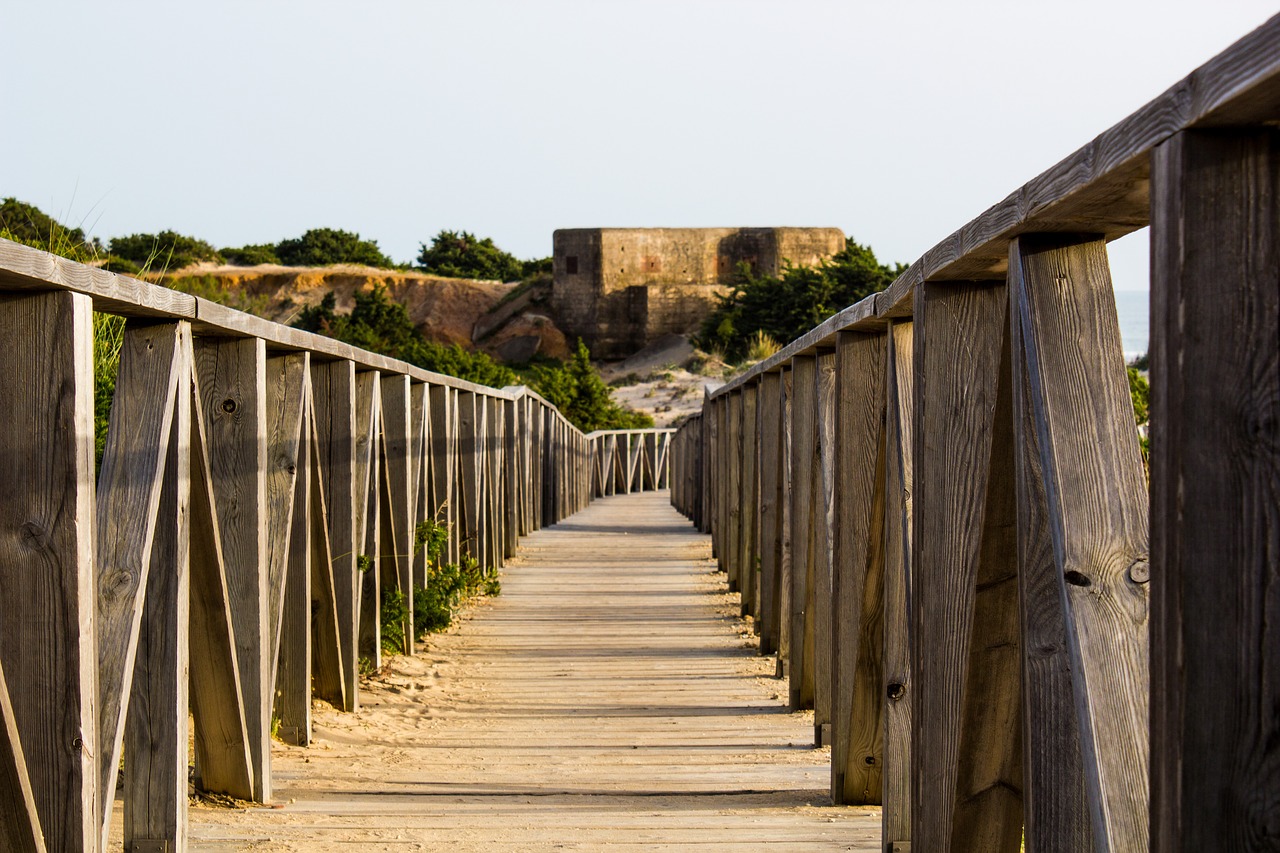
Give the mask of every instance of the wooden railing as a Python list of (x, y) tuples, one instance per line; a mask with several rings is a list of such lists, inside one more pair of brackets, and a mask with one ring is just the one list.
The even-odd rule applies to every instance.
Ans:
[[(0, 520), (0, 850), (96, 851), (104, 848), (122, 756), (126, 849), (185, 850), (189, 725), (194, 727), (197, 786), (263, 803), (271, 798), (270, 730), (299, 745), (310, 742), (313, 694), (349, 711), (358, 706), (361, 661), (380, 665), (382, 592), (399, 590), (408, 610), (400, 629), (413, 650), (413, 586), (427, 584), (427, 566), (414, 544), (418, 523), (431, 519), (449, 526), (445, 560), (475, 559), (487, 574), (499, 569), (523, 535), (581, 509), (594, 495), (589, 454), (611, 434), (587, 437), (531, 389), (480, 387), (198, 299), (0, 240), (0, 432), (5, 450)], [(101, 472), (95, 477), (93, 310), (127, 316)], [(628, 466), (628, 489), (653, 488), (664, 463), (647, 456), (641, 473)], [(627, 433), (646, 448), (666, 441), (665, 431)]]
[(668, 488), (670, 464), (669, 448), (674, 429), (599, 430), (588, 434), (591, 450), (591, 480), (592, 498), (642, 491)]
[[(713, 537), (715, 552), (757, 627), (762, 653), (777, 652), (794, 707), (814, 707), (817, 740), (832, 745), (831, 792), (836, 803), (883, 803), (884, 849), (1017, 851), (1025, 832), (1026, 850), (1270, 850), (1280, 843), (1280, 206), (1280, 18), (1274, 18), (1157, 99), (1014, 193), (924, 255), (887, 289), (843, 311), (712, 395), (673, 440), (673, 502)], [(1151, 465), (1149, 494), (1133, 418), (1105, 242), (1149, 224), (1151, 228)]]

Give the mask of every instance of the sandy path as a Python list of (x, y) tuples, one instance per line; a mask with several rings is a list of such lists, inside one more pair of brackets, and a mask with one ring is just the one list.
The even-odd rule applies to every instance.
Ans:
[(879, 850), (879, 809), (828, 807), (828, 752), (811, 748), (812, 715), (784, 713), (784, 684), (771, 678), (772, 663), (753, 655), (721, 576), (714, 575), (707, 542), (668, 506), (666, 492), (604, 499), (564, 523), (530, 536), (503, 575), (503, 592), (414, 658), (398, 658), (362, 692), (362, 710), (349, 716), (317, 703), (315, 744), (307, 750), (276, 744), (273, 754), (277, 808), (237, 810), (192, 806), (192, 850), (350, 851), (363, 850), (487, 851), (618, 850)]

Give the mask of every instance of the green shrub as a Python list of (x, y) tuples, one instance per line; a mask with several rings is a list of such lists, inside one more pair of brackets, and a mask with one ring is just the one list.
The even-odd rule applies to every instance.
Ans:
[(590, 352), (580, 339), (573, 355), (567, 363), (537, 364), (525, 371), (526, 382), (558, 409), (576, 427), (585, 432), (601, 429), (624, 429), (652, 427), (654, 422), (651, 416), (625, 408), (613, 399), (611, 389), (600, 377), (590, 362)]
[(109, 255), (100, 267), (103, 269), (115, 273), (132, 276), (139, 276), (142, 272), (142, 268), (137, 264), (127, 259), (112, 255)]
[(386, 269), (397, 266), (379, 250), (376, 240), (362, 240), (357, 233), (327, 228), (310, 229), (299, 238), (282, 240), (275, 248), (275, 253), (280, 263), (289, 266), (325, 266), (335, 264), (353, 264)]
[(240, 247), (222, 249), (221, 253), (226, 263), (237, 266), (255, 266), (261, 264), (280, 264), (280, 260), (276, 252), (276, 246), (272, 244), (251, 244)]
[(404, 627), (409, 616), (404, 593), (398, 589), (383, 589), (380, 613), (381, 637), (382, 650), (389, 654), (406, 654), (405, 632)]
[(181, 269), (203, 261), (222, 263), (222, 257), (212, 245), (200, 239), (179, 234), (170, 229), (154, 234), (135, 234), (111, 239), (109, 245), (110, 254), (131, 262), (146, 270), (158, 270)]
[(842, 309), (886, 287), (905, 269), (904, 265), (887, 266), (879, 263), (871, 249), (849, 239), (844, 250), (815, 267), (786, 266), (780, 277), (755, 276), (747, 264), (739, 264), (733, 290), (721, 298), (716, 308), (706, 319), (694, 342), (705, 351), (723, 353), (729, 361), (737, 362), (747, 356), (754, 335), (761, 332), (779, 343), (790, 342)]
[(0, 237), (81, 262), (89, 262), (95, 259), (100, 252), (102, 246), (95, 240), (88, 240), (82, 228), (69, 228), (30, 204), (9, 197), (0, 200)]
[(521, 279), (525, 274), (525, 264), (496, 246), (491, 238), (478, 238), (470, 232), (442, 230), (433, 238), (430, 247), (423, 243), (417, 261), (422, 270), (430, 274), (448, 277), (493, 280), (506, 282)]

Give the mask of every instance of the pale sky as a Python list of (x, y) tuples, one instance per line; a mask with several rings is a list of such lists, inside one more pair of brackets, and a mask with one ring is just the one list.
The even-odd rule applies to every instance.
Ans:
[[(472, 230), (521, 257), (547, 256), (555, 228), (607, 226), (836, 226), (872, 247), (883, 261), (911, 261), (1004, 196), (1150, 100), (1276, 12), (1271, 3), (1242, 0), (1206, 2), (837, 2), (833, 0), (455, 0), (451, 2), (83, 2), (0, 0), (0, 53), (7, 73), (0, 113), (0, 196), (17, 196), (102, 238), (169, 228), (226, 246), (277, 241), (316, 226), (356, 230), (398, 261), (413, 261), (419, 245), (443, 228)], [(1145, 288), (1145, 236), (1113, 247), (1116, 287)]]

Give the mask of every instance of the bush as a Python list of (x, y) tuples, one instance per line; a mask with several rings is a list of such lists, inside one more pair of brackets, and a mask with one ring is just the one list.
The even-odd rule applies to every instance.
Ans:
[(142, 269), (181, 269), (203, 261), (222, 263), (222, 257), (214, 247), (205, 241), (166, 230), (156, 234), (137, 234), (112, 238), (109, 245), (109, 254), (136, 264)]
[(415, 529), (415, 554), (426, 548), (427, 583), (425, 587), (415, 585), (413, 591), (416, 636), (420, 641), (428, 634), (445, 630), (451, 625), (456, 609), (468, 600), (478, 595), (498, 595), (502, 589), (496, 576), (487, 578), (476, 560), (469, 555), (462, 555), (461, 564), (440, 562), (448, 539), (448, 526), (431, 519), (419, 523)]
[(132, 261), (112, 255), (109, 255), (100, 267), (103, 269), (115, 273), (132, 276), (136, 276), (140, 275), (142, 271), (140, 266)]
[(816, 267), (786, 266), (780, 277), (755, 277), (747, 264), (739, 264), (733, 290), (721, 299), (715, 310), (707, 318), (694, 342), (704, 350), (723, 353), (728, 360), (736, 362), (746, 357), (754, 335), (761, 332), (778, 342), (790, 342), (842, 309), (888, 286), (906, 267), (900, 264), (890, 267), (879, 263), (871, 249), (849, 239), (844, 250)]
[(589, 350), (580, 339), (569, 362), (555, 365), (537, 364), (525, 371), (528, 384), (559, 409), (564, 416), (579, 429), (585, 432), (601, 429), (628, 429), (652, 427), (654, 422), (651, 416), (624, 408), (612, 398), (612, 393), (591, 364)]
[(335, 264), (353, 264), (381, 268), (394, 268), (395, 264), (381, 252), (376, 241), (362, 240), (358, 234), (330, 228), (310, 229), (299, 238), (282, 240), (275, 248), (275, 254), (281, 264), (289, 266), (323, 266)]
[(405, 594), (398, 589), (384, 589), (382, 595), (382, 603), (380, 611), (381, 643), (383, 652), (390, 654), (403, 654), (407, 652), (404, 627), (408, 616)]
[(466, 231), (457, 232), (442, 230), (432, 240), (431, 245), (421, 244), (421, 252), (416, 260), (424, 272), (437, 276), (501, 281), (505, 282), (519, 280), (525, 275), (525, 265), (510, 254), (498, 248), (491, 238), (478, 238)]
[(261, 264), (281, 264), (280, 260), (276, 252), (276, 246), (271, 244), (253, 244), (235, 248), (223, 248), (221, 253), (226, 263), (237, 266), (255, 266)]
[(97, 256), (101, 246), (96, 242), (88, 240), (82, 228), (69, 228), (30, 204), (9, 197), (0, 200), (0, 237), (74, 260), (88, 263)]

